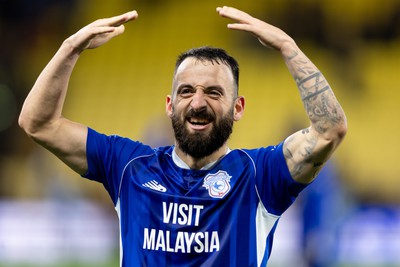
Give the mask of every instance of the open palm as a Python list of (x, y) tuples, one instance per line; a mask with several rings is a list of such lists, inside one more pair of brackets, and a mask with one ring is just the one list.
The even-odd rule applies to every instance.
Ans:
[(93, 22), (81, 29), (76, 33), (66, 40), (73, 47), (79, 51), (82, 51), (86, 49), (93, 49), (98, 47), (109, 41), (110, 39), (123, 33), (125, 29), (123, 24), (132, 20), (134, 20), (138, 17), (138, 13), (135, 11), (131, 11), (115, 17), (100, 19)]

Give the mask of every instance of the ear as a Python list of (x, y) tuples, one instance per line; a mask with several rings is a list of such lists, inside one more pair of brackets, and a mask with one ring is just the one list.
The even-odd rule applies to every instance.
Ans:
[(172, 99), (171, 95), (167, 95), (166, 100), (166, 114), (169, 115), (167, 116), (171, 118), (172, 116), (173, 110), (172, 103)]
[(243, 115), (244, 114), (245, 104), (245, 98), (243, 96), (239, 96), (235, 101), (234, 108), (234, 113), (233, 115), (234, 121), (239, 121)]

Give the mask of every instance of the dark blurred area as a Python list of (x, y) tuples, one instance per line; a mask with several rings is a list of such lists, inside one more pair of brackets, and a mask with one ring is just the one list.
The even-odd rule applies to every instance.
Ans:
[(33, 144), (27, 139), (18, 127), (17, 120), (20, 109), (30, 87), (32, 87), (32, 78), (29, 74), (33, 65), (32, 60), (34, 56), (35, 50), (38, 46), (47, 45), (47, 49), (56, 49), (55, 44), (70, 33), (70, 14), (76, 8), (74, 0), (42, 0), (36, 1), (16, 0), (2, 0), (0, 4), (0, 114), (0, 173), (1, 177), (0, 182), (0, 196), (5, 197), (15, 197), (8, 183), (15, 183), (15, 178), (10, 180), (4, 176), (3, 172), (7, 167), (5, 166), (10, 160), (19, 161), (23, 160), (24, 156), (31, 149)]
[(1, 154), (12, 153), (16, 150), (17, 143), (15, 138), (11, 138), (20, 132), (16, 126), (16, 119), (21, 105), (26, 95), (27, 91), (32, 85), (32, 81), (25, 74), (30, 66), (30, 60), (35, 47), (42, 45), (40, 38), (45, 34), (49, 44), (58, 42), (62, 38), (70, 32), (70, 17), (71, 12), (75, 7), (75, 1), (71, 0), (40, 0), (36, 1), (18, 0), (4, 0), (0, 2), (0, 36), (1, 40), (0, 47), (0, 79), (4, 98), (10, 101), (1, 100), (1, 117), (0, 134), (1, 139), (8, 141), (0, 143)]

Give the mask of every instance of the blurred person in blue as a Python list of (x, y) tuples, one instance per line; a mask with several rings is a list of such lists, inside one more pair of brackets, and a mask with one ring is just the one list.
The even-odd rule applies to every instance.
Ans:
[[(339, 164), (332, 156), (324, 165), (317, 175), (315, 180), (306, 187), (301, 193), (293, 206), (298, 217), (296, 218), (300, 225), (300, 243), (299, 248), (306, 267), (330, 267), (339, 265), (340, 242), (338, 236), (349, 218), (356, 208), (356, 200), (349, 190), (343, 179)], [(294, 132), (301, 128), (301, 118), (295, 116), (287, 119), (290, 123), (287, 132), (290, 133)]]
[(310, 122), (309, 127), (294, 133), (276, 146), (268, 146), (256, 149), (230, 149), (227, 142), (232, 131), (233, 123), (240, 120), (244, 112), (245, 98), (238, 95), (239, 68), (237, 62), (222, 49), (210, 47), (193, 48), (178, 56), (174, 72), (171, 95), (166, 96), (166, 112), (171, 121), (175, 139), (175, 145), (153, 148), (140, 142), (114, 135), (107, 136), (79, 123), (68, 120), (61, 115), (71, 73), (81, 53), (88, 49), (96, 48), (124, 32), (124, 24), (137, 18), (139, 13), (133, 11), (114, 17), (97, 20), (66, 39), (40, 75), (24, 103), (18, 123), (31, 138), (49, 150), (82, 176), (102, 183), (110, 195), (118, 215), (120, 224), (121, 266), (266, 266), (271, 250), (274, 231), (281, 215), (293, 202), (298, 195), (315, 177), (318, 172), (341, 142), (347, 131), (347, 122), (343, 111), (326, 79), (317, 68), (298, 47), (293, 39), (281, 30), (240, 10), (227, 6), (216, 8), (219, 16), (233, 20), (227, 28), (251, 33), (266, 47), (274, 49), (281, 54), (296, 83)]
[(347, 190), (347, 188), (343, 182), (335, 161), (332, 159), (326, 163), (317, 176), (316, 180), (305, 189), (299, 197), (295, 206), (300, 210), (300, 220), (302, 225), (301, 240), (301, 247), (307, 267), (326, 267), (337, 266), (340, 264), (339, 259), (340, 244), (338, 237), (345, 224), (346, 220), (354, 211), (355, 207), (355, 200)]

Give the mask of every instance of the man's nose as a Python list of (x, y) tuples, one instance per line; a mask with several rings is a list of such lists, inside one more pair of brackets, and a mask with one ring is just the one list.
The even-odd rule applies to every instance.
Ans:
[(206, 101), (204, 92), (201, 91), (203, 90), (197, 90), (195, 94), (193, 95), (190, 106), (195, 110), (198, 110), (202, 108), (206, 107), (207, 103)]

